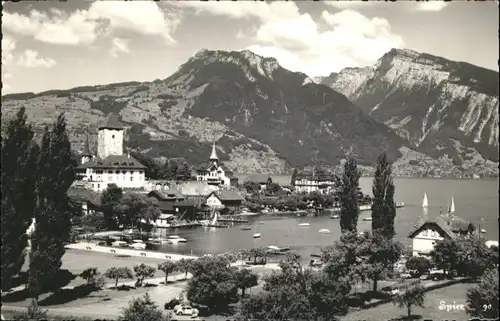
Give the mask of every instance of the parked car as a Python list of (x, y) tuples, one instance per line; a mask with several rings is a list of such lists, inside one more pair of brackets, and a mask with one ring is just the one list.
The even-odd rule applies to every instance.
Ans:
[(409, 273), (403, 273), (399, 276), (403, 279), (408, 279), (412, 278), (412, 275)]
[(185, 304), (180, 304), (175, 307), (174, 308), (173, 312), (177, 315), (180, 315), (197, 317), (199, 313), (198, 309), (194, 308), (189, 305)]
[(420, 280), (427, 280), (432, 279), (432, 275), (427, 273), (424, 274), (420, 276)]
[(177, 299), (179, 298), (175, 298), (171, 300), (164, 305), (165, 310), (170, 310), (174, 309), (174, 308), (182, 303), (182, 300)]
[(399, 289), (395, 287), (387, 286), (383, 288), (380, 290), (384, 293), (391, 294), (389, 295), (394, 295), (399, 293)]

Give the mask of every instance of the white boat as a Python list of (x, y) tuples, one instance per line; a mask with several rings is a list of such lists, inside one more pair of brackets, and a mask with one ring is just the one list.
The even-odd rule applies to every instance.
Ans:
[(170, 235), (172, 236), (168, 236), (167, 242), (171, 244), (186, 243), (187, 241), (187, 239), (182, 238), (176, 235)]
[(422, 205), (422, 208), (428, 208), (428, 199), (426, 193), (424, 193), (424, 197)]
[(497, 247), (499, 246), (499, 242), (495, 240), (488, 240), (490, 241), (486, 241), (485, 244), (488, 248), (491, 248), (493, 246)]
[(133, 240), (133, 243), (128, 246), (130, 247), (137, 250), (145, 250), (146, 248), (146, 244), (141, 240)]
[(373, 220), (371, 216), (369, 217), (367, 217), (363, 218), (363, 221), (372, 221)]
[(329, 229), (321, 229), (317, 232), (327, 234), (331, 232)]
[(404, 207), (404, 202), (396, 202), (396, 208), (400, 208)]
[(451, 205), (449, 209), (449, 212), (450, 214), (454, 214), (455, 212), (455, 206), (454, 199), (452, 196), (451, 201)]
[(300, 223), (299, 226), (305, 226), (303, 227), (307, 226), (310, 226), (310, 223)]
[(269, 210), (267, 209), (262, 209), (261, 212), (262, 214), (266, 214), (269, 213)]
[(124, 241), (115, 241), (113, 242), (112, 242), (111, 246), (114, 247), (128, 247), (128, 243)]
[(261, 236), (261, 234), (259, 233), (255, 233), (253, 236), (253, 238), (260, 238)]
[(288, 247), (280, 247), (272, 245), (267, 247), (267, 253), (272, 254), (281, 254), (289, 251), (291, 249)]
[(486, 230), (484, 229), (480, 229), (480, 233), (486, 233)]
[(148, 241), (152, 244), (159, 245), (163, 245), (168, 243), (169, 242), (165, 239), (159, 238), (149, 238), (150, 239)]
[(334, 214), (329, 217), (332, 219), (339, 219), (340, 217), (340, 215), (338, 214)]
[(208, 220), (200, 220), (199, 223), (203, 226), (208, 226), (210, 223), (210, 221)]

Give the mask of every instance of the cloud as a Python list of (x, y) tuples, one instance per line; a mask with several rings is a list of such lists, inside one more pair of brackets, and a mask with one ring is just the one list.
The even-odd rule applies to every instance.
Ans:
[(347, 67), (351, 67), (371, 65), (386, 52), (393, 48), (400, 48), (403, 44), (403, 39), (399, 36), (392, 33), (389, 22), (385, 19), (376, 17), (370, 19), (355, 11), (349, 10), (345, 10), (334, 14), (324, 11), (321, 16), (323, 20), (330, 28), (325, 31), (320, 31), (317, 24), (307, 13), (288, 19), (280, 19), (264, 23), (257, 32), (255, 40), (259, 43), (246, 48), (256, 53), (264, 56), (276, 58), (282, 66), (293, 71), (301, 71), (311, 76), (324, 76)]
[(51, 68), (57, 64), (53, 59), (40, 57), (39, 53), (34, 50), (28, 49), (23, 52), (23, 54), (17, 58), (17, 65), (22, 67), (29, 68)]
[(13, 57), (13, 52), (16, 46), (16, 43), (14, 39), (6, 35), (3, 35), (2, 40), (2, 66), (5, 68), (10, 66), (13, 60), (14, 56)]
[(135, 1), (131, 2), (115, 1), (96, 1), (91, 4), (88, 10), (77, 10), (69, 14), (56, 9), (50, 10), (50, 14), (33, 10), (27, 15), (11, 13), (4, 11), (3, 16), (2, 27), (13, 33), (31, 37), (42, 42), (63, 45), (88, 45), (94, 43), (97, 38), (103, 35), (111, 35), (118, 31), (126, 31), (144, 35), (161, 36), (168, 45), (176, 42), (170, 34), (177, 26), (179, 22), (178, 18), (171, 14), (164, 14), (155, 2), (147, 1)]
[(419, 2), (414, 8), (418, 11), (437, 12), (443, 10), (449, 4), (448, 2), (440, 1), (428, 1), (424, 2)]
[(129, 47), (128, 46), (129, 40), (120, 38), (113, 38), (111, 42), (112, 46), (109, 52), (111, 56), (115, 58), (119, 56), (120, 53), (129, 53), (130, 51)]
[(364, 8), (377, 4), (378, 1), (370, 0), (372, 1), (358, 1), (360, 0), (354, 1), (349, 1), (346, 0), (342, 1), (324, 1), (323, 3), (326, 5), (340, 9), (351, 9), (356, 8), (356, 9), (365, 7)]
[[(322, 22), (328, 25), (329, 30), (323, 31), (315, 20), (308, 14), (301, 14), (296, 4), (290, 1), (260, 2), (241, 1), (237, 2), (218, 2), (180, 1), (178, 2), (164, 2), (166, 6), (172, 6), (191, 9), (198, 15), (207, 15), (222, 16), (232, 19), (251, 19), (256, 20), (251, 30), (238, 30), (237, 38), (245, 38), (250, 40), (250, 44), (245, 48), (263, 56), (276, 58), (282, 66), (293, 71), (300, 71), (312, 76), (323, 76), (346, 67), (363, 66), (375, 63), (378, 58), (391, 49), (401, 47), (404, 39), (392, 32), (389, 22), (385, 19), (376, 17), (370, 19), (355, 11), (346, 10), (333, 14), (327, 11), (322, 12)], [(367, 6), (373, 3), (348, 2), (349, 6)], [(346, 5), (339, 2), (325, 3), (337, 7)]]

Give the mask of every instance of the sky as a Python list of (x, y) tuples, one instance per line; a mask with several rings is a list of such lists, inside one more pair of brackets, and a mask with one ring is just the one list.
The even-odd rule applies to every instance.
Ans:
[(392, 48), (406, 48), (476, 65), (498, 71), (499, 45), (498, 31), (499, 19), (498, 1), (474, 2), (459, 1), (449, 2), (417, 2), (403, 1), (395, 2), (303, 1), (299, 2), (269, 1), (210, 2), (188, 1), (105, 1), (71, 0), (67, 2), (3, 2), (2, 33), (2, 94), (20, 92), (32, 92), (129, 81), (149, 81), (166, 78), (200, 49), (221, 50), (250, 50), (262, 56), (276, 58), (284, 68), (305, 73), (312, 77), (328, 75), (347, 67), (361, 67), (371, 65)]

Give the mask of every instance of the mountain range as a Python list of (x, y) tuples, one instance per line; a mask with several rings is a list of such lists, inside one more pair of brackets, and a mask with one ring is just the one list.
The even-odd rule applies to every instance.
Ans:
[(33, 93), (2, 95), (2, 122), (8, 120), (21, 106), (25, 106), (38, 134), (59, 112), (65, 112), (75, 149), (81, 150), (88, 132), (92, 142), (96, 142), (97, 128), (109, 112), (115, 112), (126, 126), (126, 147), (159, 158), (183, 157), (193, 165), (204, 162), (209, 155), (211, 143), (216, 139), (219, 156), (229, 168), (237, 172), (255, 172), (284, 173), (293, 168), (311, 165), (335, 165), (347, 155), (355, 156), (362, 165), (373, 165), (379, 152), (385, 151), (396, 167), (411, 171), (412, 166), (426, 170), (431, 166), (458, 171), (498, 170), (498, 73), (468, 64), (406, 50), (393, 49), (378, 60), (375, 66), (362, 68), (347, 68), (338, 73), (314, 80), (302, 73), (292, 72), (281, 67), (275, 58), (264, 58), (249, 51), (200, 50), (167, 78), (148, 82), (130, 82)]

